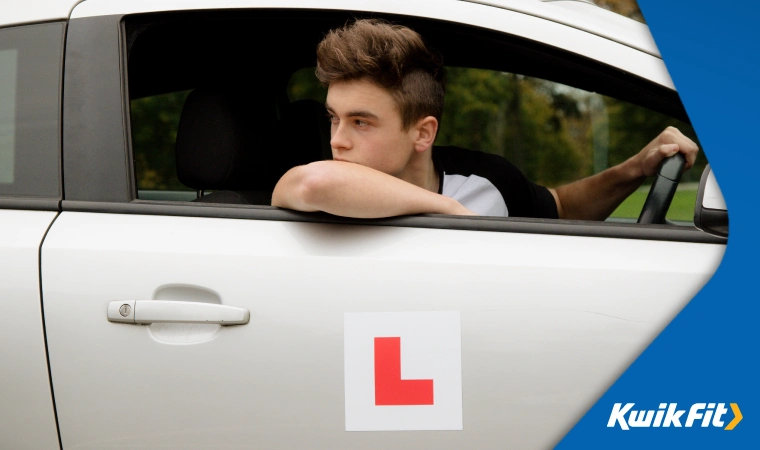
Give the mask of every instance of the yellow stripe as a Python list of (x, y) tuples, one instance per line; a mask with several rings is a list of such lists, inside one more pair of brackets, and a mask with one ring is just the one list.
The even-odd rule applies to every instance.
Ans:
[(741, 421), (743, 417), (737, 403), (731, 403), (730, 405), (735, 417), (734, 418), (724, 429), (727, 430), (733, 430), (736, 425)]

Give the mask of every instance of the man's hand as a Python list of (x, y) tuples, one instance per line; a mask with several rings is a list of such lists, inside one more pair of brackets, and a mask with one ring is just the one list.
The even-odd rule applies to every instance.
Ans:
[(366, 218), (377, 218), (411, 214), (432, 213), (455, 215), (477, 215), (455, 200), (427, 190), (387, 174), (359, 164), (340, 161), (320, 161), (290, 169), (278, 182), (273, 192), (272, 205), (302, 211), (322, 211), (345, 217)]
[(679, 152), (684, 154), (686, 161), (685, 170), (692, 167), (699, 149), (695, 143), (674, 127), (668, 127), (637, 154), (624, 162), (597, 174), (560, 187), (555, 190), (550, 189), (555, 198), (560, 218), (567, 219), (594, 220), (604, 220), (632, 193), (638, 188), (647, 177), (655, 175), (662, 160)]
[(683, 153), (686, 159), (686, 163), (684, 171), (692, 167), (695, 161), (699, 148), (693, 141), (684, 135), (676, 128), (671, 126), (667, 128), (659, 135), (639, 152), (636, 157), (643, 177), (653, 176), (656, 175), (659, 166), (663, 159), (674, 155), (679, 152)]

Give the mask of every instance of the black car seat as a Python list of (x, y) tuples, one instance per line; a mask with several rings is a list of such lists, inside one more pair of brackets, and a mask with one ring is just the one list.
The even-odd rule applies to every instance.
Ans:
[(239, 91), (198, 88), (188, 95), (181, 113), (176, 142), (176, 162), (179, 181), (187, 186), (200, 191), (211, 190), (217, 191), (194, 200), (200, 202), (270, 205), (272, 189), (281, 174), (276, 174), (283, 169), (277, 166), (277, 159), (267, 152), (273, 147), (269, 143), (274, 140), (273, 131), (276, 125), (276, 117), (270, 112), (274, 108), (263, 108), (261, 99)]
[(271, 194), (279, 178), (292, 167), (321, 159), (324, 151), (329, 152), (329, 125), (324, 114), (324, 107), (318, 102), (307, 100), (298, 101), (286, 107), (280, 119), (276, 119), (273, 108), (264, 107), (268, 103), (238, 91), (198, 88), (189, 94), (181, 114), (176, 143), (176, 159), (178, 178), (185, 185), (197, 190), (212, 190), (217, 191), (200, 197), (195, 202), (267, 205), (271, 204)]

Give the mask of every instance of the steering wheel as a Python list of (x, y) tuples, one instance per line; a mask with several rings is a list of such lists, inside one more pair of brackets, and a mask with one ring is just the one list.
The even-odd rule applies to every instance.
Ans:
[(666, 214), (671, 203), (678, 184), (681, 178), (682, 172), (686, 162), (683, 154), (679, 153), (663, 160), (649, 192), (641, 213), (637, 223), (650, 224), (664, 224)]

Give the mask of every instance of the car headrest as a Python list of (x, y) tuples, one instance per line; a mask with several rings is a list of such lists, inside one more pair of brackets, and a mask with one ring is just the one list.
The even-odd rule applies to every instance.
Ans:
[(189, 187), (200, 190), (271, 191), (281, 176), (292, 167), (331, 157), (329, 127), (323, 104), (312, 100), (302, 100), (291, 103), (285, 108), (280, 119), (276, 121), (274, 103), (236, 91), (199, 88), (191, 92), (186, 99), (180, 118), (176, 142), (176, 162), (179, 181)]
[(261, 105), (251, 96), (241, 92), (198, 88), (191, 92), (186, 99), (180, 118), (176, 142), (176, 162), (179, 181), (185, 185), (194, 189), (215, 190), (225, 189), (236, 190), (262, 189), (272, 183), (268, 174), (267, 159), (264, 154), (275, 125), (275, 118), (263, 117), (261, 111), (272, 110)]

